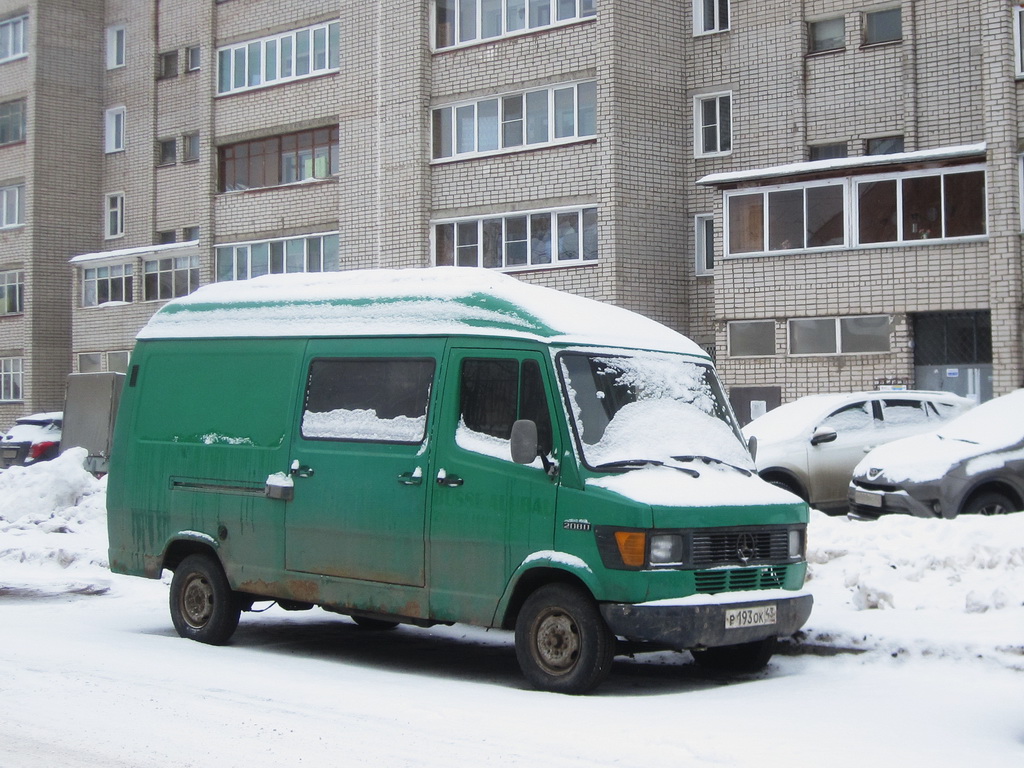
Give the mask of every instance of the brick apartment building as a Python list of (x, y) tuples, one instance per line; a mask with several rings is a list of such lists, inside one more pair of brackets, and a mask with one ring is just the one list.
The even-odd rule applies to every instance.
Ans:
[(28, 412), (61, 408), (66, 372), (125, 369), (135, 333), (162, 303), (206, 283), (274, 272), (453, 264), (500, 269), (534, 282), (623, 305), (673, 326), (713, 351), (743, 419), (752, 401), (773, 404), (815, 391), (860, 389), (892, 384), (958, 389), (988, 398), (1023, 384), (1020, 128), (1021, 9), (1010, 0), (866, 2), (837, 0), (428, 0), (0, 0), (0, 427)]

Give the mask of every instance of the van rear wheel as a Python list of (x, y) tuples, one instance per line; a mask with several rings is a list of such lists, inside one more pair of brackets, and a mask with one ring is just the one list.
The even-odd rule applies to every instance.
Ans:
[(550, 584), (540, 588), (528, 597), (517, 618), (515, 632), (515, 649), (518, 662), (527, 681), (537, 689), (570, 694), (582, 694), (591, 691), (609, 675), (617, 641), (601, 617), (596, 603), (590, 595), (580, 588), (565, 584)]
[(198, 554), (186, 557), (175, 570), (171, 583), (169, 600), (172, 623), (181, 637), (213, 645), (221, 645), (231, 637), (238, 625), (241, 609), (241, 603), (236, 593), (232, 591), (219, 562), (207, 555)]

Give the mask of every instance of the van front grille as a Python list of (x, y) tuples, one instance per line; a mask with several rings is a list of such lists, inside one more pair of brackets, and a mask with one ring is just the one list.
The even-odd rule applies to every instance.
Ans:
[(759, 567), (698, 571), (694, 573), (696, 589), (698, 593), (712, 594), (722, 592), (782, 588), (785, 582), (788, 566)]
[[(785, 561), (789, 559), (789, 531), (785, 528), (768, 529), (759, 528), (748, 530), (744, 529), (697, 531), (693, 535), (693, 565), (698, 568), (714, 565), (743, 564), (747, 561), (763, 563)], [(746, 559), (741, 560), (741, 551)]]

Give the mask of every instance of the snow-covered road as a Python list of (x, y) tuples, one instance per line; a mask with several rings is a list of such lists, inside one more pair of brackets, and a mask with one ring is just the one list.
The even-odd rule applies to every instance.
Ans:
[(683, 652), (617, 659), (610, 679), (591, 697), (567, 697), (528, 690), (518, 671), (510, 634), (458, 626), (373, 633), (323, 611), (246, 613), (231, 645), (216, 648), (177, 638), (168, 617), (166, 583), (110, 575), (105, 566), (104, 486), (64, 457), (32, 471), (0, 471), (0, 768), (104, 768), (314, 766), (668, 766), (741, 768), (802, 765), (949, 768), (972, 765), (996, 768), (1024, 765), (1024, 515), (940, 521), (888, 518), (864, 524), (813, 514), (809, 530), (810, 581), (816, 604), (805, 633), (759, 675), (727, 679), (702, 671)]
[(108, 596), (4, 600), (0, 640), (4, 669), (0, 682), (0, 765), (21, 768), (208, 766), (258, 768), (262, 766), (777, 766), (799, 764), (842, 766), (1014, 766), (1024, 762), (1024, 689), (1022, 673), (988, 661), (862, 654), (779, 656), (761, 675), (729, 680), (707, 675), (680, 653), (619, 660), (609, 681), (592, 697), (572, 698), (527, 690), (517, 670), (510, 636), (462, 627), (365, 632), (342, 618), (318, 611), (291, 615), (277, 609), (245, 617), (232, 645), (218, 648), (178, 639), (166, 616), (164, 584), (116, 579)]

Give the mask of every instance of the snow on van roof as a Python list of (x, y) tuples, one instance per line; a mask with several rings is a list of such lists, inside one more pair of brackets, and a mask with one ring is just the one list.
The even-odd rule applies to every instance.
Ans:
[(568, 344), (583, 344), (678, 352), (707, 358), (707, 354), (688, 338), (657, 322), (627, 310), (590, 299), (522, 282), (509, 276), (482, 268), (439, 267), (431, 268), (358, 270), (337, 272), (270, 275), (243, 281), (213, 283), (165, 305), (138, 334), (139, 339), (318, 336), (459, 335), (494, 335)]

